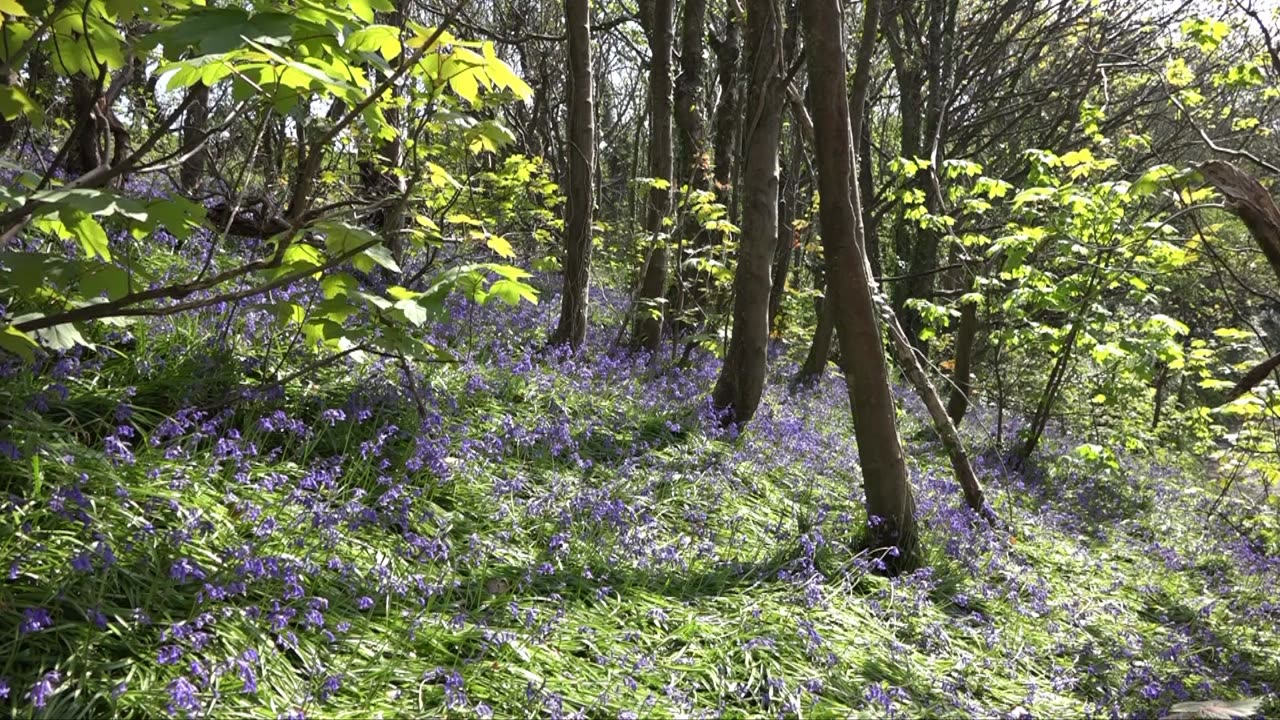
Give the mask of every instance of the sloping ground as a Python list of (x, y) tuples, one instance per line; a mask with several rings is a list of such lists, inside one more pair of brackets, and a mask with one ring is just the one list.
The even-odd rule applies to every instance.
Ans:
[[(1280, 565), (1207, 517), (1193, 477), (1137, 466), (1114, 478), (1067, 472), (1011, 475), (993, 455), (981, 459), (991, 498), (1006, 527), (995, 532), (968, 513), (909, 397), (903, 417), (928, 551), (928, 568), (891, 581), (873, 575), (876, 560), (856, 549), (863, 504), (845, 396), (837, 377), (799, 396), (787, 393), (782, 361), (760, 416), (741, 438), (712, 431), (705, 404), (717, 362), (655, 375), (644, 359), (606, 350), (613, 336), (599, 330), (585, 359), (535, 354), (555, 301), (513, 312), (455, 308), (456, 321), (433, 331), (474, 360), (422, 369), (415, 383), (428, 412), (422, 419), (395, 365), (322, 370), (290, 388), (227, 404), (229, 390), (259, 368), (238, 366), (218, 350), (217, 338), (256, 339), (255, 313), (243, 313), (229, 334), (217, 314), (138, 329), (133, 364), (106, 350), (62, 359), (33, 373), (11, 366), (1, 370), (0, 401), (12, 425), (3, 442), (0, 613), (0, 675), (11, 713), (59, 717), (121, 715), (370, 717), (417, 716), (997, 716), (1160, 715), (1178, 700), (1270, 695), (1280, 676)], [(967, 431), (975, 445), (989, 442), (981, 412)], [(1055, 438), (1044, 453), (1063, 452), (1067, 439)]]

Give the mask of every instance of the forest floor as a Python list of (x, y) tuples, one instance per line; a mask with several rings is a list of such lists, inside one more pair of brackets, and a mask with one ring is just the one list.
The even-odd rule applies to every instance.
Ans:
[[(1280, 715), (1280, 559), (1266, 556), (1205, 511), (1212, 499), (1190, 458), (1182, 470), (1128, 458), (1119, 472), (1103, 473), (1064, 460), (1013, 474), (992, 450), (992, 416), (980, 407), (965, 425), (1001, 526), (990, 528), (966, 509), (916, 401), (903, 393), (901, 422), (918, 499), (927, 567), (890, 581), (875, 574), (877, 559), (857, 549), (864, 505), (846, 397), (834, 368), (817, 388), (793, 394), (785, 384), (795, 365), (780, 357), (760, 414), (741, 437), (713, 429), (704, 404), (719, 362), (704, 356), (687, 368), (658, 373), (644, 358), (608, 349), (617, 331), (594, 330), (585, 355), (538, 354), (556, 305), (547, 297), (539, 307), (462, 309), (432, 332), (469, 359), (417, 369), (414, 393), (394, 363), (330, 368), (228, 405), (224, 399), (263, 369), (229, 358), (222, 313), (133, 327), (128, 354), (88, 350), (29, 369), (0, 368), (0, 400), (10, 426), (0, 444), (0, 559), (9, 579), (0, 586), (0, 692), (13, 715), (75, 716), (540, 717), (988, 717), (1161, 716), (1178, 701), (1265, 697), (1263, 711)], [(1051, 460), (1075, 447), (1068, 437), (1050, 436), (1040, 455)], [(233, 338), (253, 342), (252, 312), (242, 318)]]

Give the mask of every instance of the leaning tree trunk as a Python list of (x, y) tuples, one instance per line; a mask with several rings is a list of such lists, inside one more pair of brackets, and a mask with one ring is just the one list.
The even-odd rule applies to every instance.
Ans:
[(569, 108), (568, 191), (564, 241), (565, 256), (561, 310), (558, 325), (551, 338), (553, 344), (567, 343), (576, 350), (584, 343), (587, 326), (587, 309), (592, 248), (593, 177), (595, 158), (595, 135), (593, 101), (593, 79), (590, 42), (589, 0), (565, 0), (565, 9), (569, 40), (568, 104)]
[(925, 373), (924, 367), (916, 355), (916, 351), (897, 319), (888, 300), (877, 293), (876, 301), (889, 331), (889, 337), (900, 367), (925, 405), (935, 429), (947, 452), (957, 481), (961, 487), (968, 505), (973, 511), (989, 516), (990, 510), (985, 505), (984, 491), (973, 469), (962, 441), (942, 402), (936, 389)]
[(769, 305), (773, 254), (778, 232), (778, 161), (783, 107), (782, 84), (785, 62), (782, 56), (782, 34), (781, 11), (776, 0), (749, 0), (747, 10), (747, 46), (750, 52), (747, 67), (751, 68), (746, 106), (751, 109), (744, 131), (744, 217), (734, 282), (734, 303), (732, 333), (725, 359), (713, 395), (713, 404), (725, 413), (726, 421), (736, 423), (748, 422), (758, 407), (765, 380), (769, 326)]
[(661, 342), (664, 315), (660, 303), (664, 297), (668, 279), (668, 255), (663, 234), (665, 221), (671, 204), (673, 176), (672, 121), (672, 84), (671, 69), (674, 9), (674, 0), (645, 0), (641, 4), (641, 18), (649, 43), (651, 54), (649, 78), (650, 139), (649, 146), (650, 173), (656, 184), (649, 189), (646, 218), (646, 228), (652, 244), (647, 254), (639, 296), (640, 305), (633, 337), (633, 345), (655, 352)]
[[(919, 559), (914, 499), (896, 426), (896, 410), (890, 389), (878, 318), (872, 295), (871, 280), (863, 246), (860, 197), (852, 180), (854, 168), (853, 136), (844, 81), (846, 55), (839, 0), (805, 0), (802, 11), (813, 100), (818, 185), (821, 196), (820, 216), (831, 301), (842, 354), (849, 370), (846, 383), (852, 411), (864, 483), (872, 546), (886, 550), (887, 569), (893, 573), (910, 567)], [(865, 90), (875, 39), (880, 0), (867, 0), (855, 74), (855, 93)]]
[[(1239, 216), (1243, 221), (1276, 275), (1280, 279), (1280, 210), (1271, 194), (1258, 181), (1227, 162), (1214, 160), (1201, 164), (1198, 169), (1208, 182), (1218, 189), (1227, 200), (1227, 209)], [(1280, 364), (1280, 354), (1276, 354), (1254, 367), (1244, 375), (1228, 393), (1225, 399), (1229, 401), (1244, 395), (1266, 379)]]

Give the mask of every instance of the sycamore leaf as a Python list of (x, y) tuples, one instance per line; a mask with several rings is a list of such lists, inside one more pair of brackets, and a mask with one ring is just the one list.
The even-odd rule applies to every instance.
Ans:
[(513, 306), (518, 305), (521, 299), (526, 300), (532, 304), (538, 304), (537, 291), (532, 287), (524, 283), (507, 279), (502, 279), (494, 282), (488, 290), (489, 297), (497, 297), (509, 305)]
[(320, 284), (323, 293), (326, 299), (332, 299), (339, 296), (348, 296), (354, 293), (358, 288), (358, 284), (355, 278), (349, 274), (344, 272), (337, 272), (328, 275), (322, 279)]
[(78, 240), (88, 257), (100, 257), (106, 261), (110, 261), (111, 257), (107, 235), (101, 225), (89, 215), (78, 211), (70, 211), (73, 218), (67, 218), (64, 212), (64, 222), (74, 237)]
[(384, 245), (373, 245), (364, 251), (363, 255), (378, 265), (392, 272), (397, 273), (403, 272), (394, 259), (389, 249)]
[(0, 349), (19, 356), (28, 363), (32, 363), (35, 358), (35, 351), (39, 346), (31, 337), (13, 327), (9, 326), (0, 331)]
[(75, 326), (69, 323), (65, 323), (38, 330), (36, 334), (42, 344), (55, 351), (68, 350), (78, 345), (90, 345), (83, 337)]
[(15, 17), (28, 17), (29, 14), (18, 0), (0, 0), (0, 12)]
[[(0, 115), (7, 121), (11, 121), (20, 116), (25, 116), (33, 125), (42, 126), (44, 119), (44, 112), (21, 87), (4, 85), (0, 89)], [(5, 0), (0, 0), (1, 5)]]
[(486, 245), (492, 250), (500, 256), (504, 258), (514, 258), (516, 254), (510, 242), (498, 235), (489, 235), (486, 240)]

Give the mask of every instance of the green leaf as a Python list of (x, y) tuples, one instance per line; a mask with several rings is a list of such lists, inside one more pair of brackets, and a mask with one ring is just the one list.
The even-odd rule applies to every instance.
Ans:
[(11, 121), (23, 115), (34, 125), (38, 127), (44, 124), (44, 112), (21, 87), (6, 85), (0, 85), (0, 115), (7, 121)]
[(78, 345), (91, 345), (82, 336), (76, 327), (69, 323), (65, 323), (38, 330), (36, 334), (41, 344), (55, 351), (68, 350)]
[(486, 245), (501, 257), (506, 258), (514, 258), (516, 254), (510, 242), (498, 235), (489, 235), (486, 240)]
[(125, 295), (129, 290), (129, 273), (125, 269), (115, 265), (99, 264), (84, 275), (79, 284), (79, 291), (85, 298), (95, 298), (105, 295), (108, 300), (114, 300)]
[(379, 244), (366, 249), (363, 253), (363, 255), (378, 265), (394, 273), (402, 273), (401, 269), (394, 259), (389, 249), (384, 245)]
[(337, 272), (328, 275), (321, 280), (321, 289), (326, 299), (332, 299), (341, 296), (349, 296), (355, 293), (359, 287), (355, 278), (346, 272)]
[(7, 326), (0, 333), (0, 348), (11, 353), (22, 357), (25, 362), (30, 363), (34, 362), (35, 356), (35, 351), (39, 346), (31, 337), (11, 326)]
[(0, 12), (15, 17), (29, 17), (29, 14), (18, 0), (0, 0)]
[(64, 212), (64, 222), (74, 237), (78, 240), (88, 257), (99, 257), (106, 261), (110, 261), (111, 257), (107, 235), (100, 224), (89, 215), (78, 211), (70, 211), (75, 219), (68, 219)]
[(402, 50), (398, 29), (385, 25), (372, 25), (360, 29), (349, 35), (344, 42), (344, 49), (353, 52), (377, 52), (385, 59), (389, 61), (400, 55)]
[(427, 321), (429, 314), (427, 309), (415, 299), (404, 299), (394, 303), (394, 308), (402, 312), (407, 320), (412, 324), (416, 326), (420, 326)]
[(488, 290), (488, 294), (492, 297), (497, 297), (511, 306), (518, 305), (521, 299), (526, 300), (532, 304), (538, 304), (537, 291), (531, 285), (508, 279), (501, 279), (493, 283)]
[(293, 38), (295, 18), (288, 14), (273, 12), (260, 13), (252, 16), (240, 8), (195, 8), (180, 22), (144, 36), (138, 46), (143, 52), (162, 44), (166, 58), (175, 59), (189, 51), (194, 56), (222, 54), (245, 47), (246, 41), (279, 45)]

